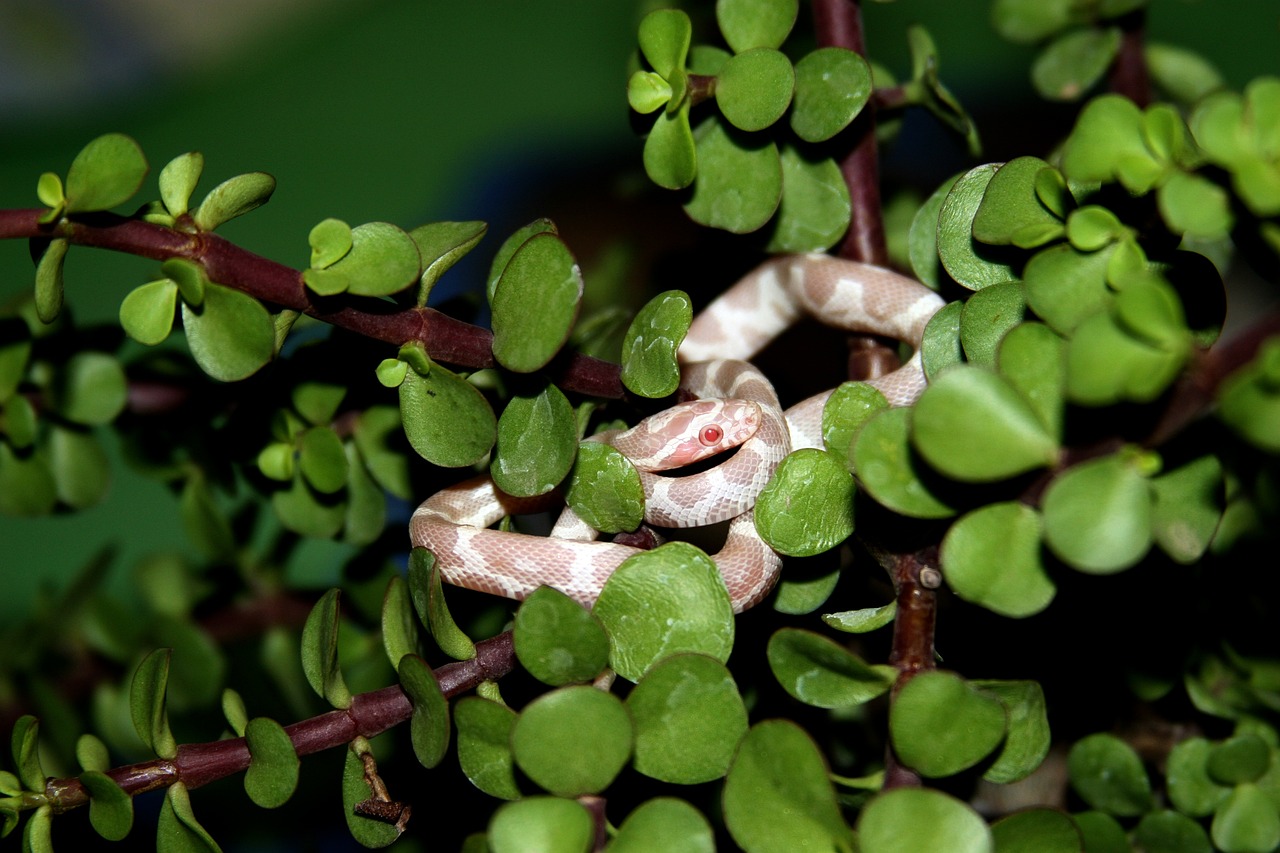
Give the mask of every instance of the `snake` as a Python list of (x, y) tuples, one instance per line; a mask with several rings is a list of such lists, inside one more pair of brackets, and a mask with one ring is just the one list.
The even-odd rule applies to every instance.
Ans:
[[(919, 349), (928, 320), (945, 304), (935, 292), (911, 278), (882, 267), (817, 253), (776, 256), (757, 267), (699, 312), (679, 348), (681, 402), (644, 419), (630, 429), (605, 432), (587, 439), (611, 445), (637, 468), (645, 496), (645, 522), (664, 528), (701, 527), (729, 521), (724, 546), (712, 556), (737, 614), (760, 602), (773, 588), (781, 571), (781, 557), (762, 540), (755, 528), (754, 503), (783, 458), (794, 449), (822, 446), (821, 415), (832, 388), (783, 410), (772, 384), (748, 361), (806, 313), (833, 327), (894, 338), (914, 348), (912, 356), (898, 369), (869, 381), (893, 406), (911, 405), (927, 385)], [(555, 493), (531, 497), (508, 496), (486, 473), (438, 491), (416, 509), (410, 521), (410, 542), (433, 552), (444, 582), (520, 601), (545, 584), (590, 607), (617, 566), (641, 550), (618, 542), (597, 540), (597, 532), (566, 508), (548, 537), (490, 528), (504, 517), (545, 511), (561, 500)], [(663, 474), (691, 464), (725, 457), (693, 475)]]

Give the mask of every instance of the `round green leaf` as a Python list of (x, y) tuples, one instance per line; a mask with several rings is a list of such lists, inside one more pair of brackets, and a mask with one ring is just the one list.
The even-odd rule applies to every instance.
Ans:
[(949, 853), (995, 853), (992, 833), (983, 819), (966, 804), (940, 791), (921, 788), (900, 788), (880, 794), (867, 803), (859, 818), (857, 827), (861, 853), (915, 853), (945, 850)]
[(743, 848), (758, 853), (792, 853), (797, 850), (853, 850), (853, 834), (842, 817), (822, 754), (807, 734), (793, 723), (785, 720), (768, 720), (752, 727), (740, 745), (724, 784), (722, 798), (724, 821), (735, 842)]
[(252, 759), (244, 777), (244, 787), (251, 800), (261, 808), (276, 808), (287, 802), (296, 788), (299, 776), (300, 761), (288, 734), (280, 724), (266, 717), (250, 719), (245, 730), (245, 739)]
[(31, 352), (31, 334), (25, 322), (15, 317), (0, 318), (0, 403), (10, 400), (16, 391), (25, 375)]
[(1153, 81), (1175, 99), (1184, 103), (1194, 103), (1214, 91), (1225, 87), (1221, 73), (1206, 59), (1193, 51), (1177, 46), (1148, 40), (1144, 45), (1143, 54)]
[(890, 407), (880, 390), (861, 382), (845, 382), (836, 388), (824, 405), (822, 419), (823, 442), (828, 452), (846, 466), (850, 468), (848, 456), (853, 439), (864, 425), (872, 416)]
[(39, 755), (39, 721), (34, 715), (24, 714), (14, 723), (10, 736), (11, 751), (21, 786), (19, 793), (23, 790), (43, 792), (46, 781)]
[(347, 484), (348, 466), (343, 443), (332, 428), (317, 425), (305, 431), (300, 438), (298, 453), (299, 470), (313, 488), (324, 494), (331, 494), (340, 490)]
[(166, 693), (172, 649), (160, 648), (149, 653), (139, 664), (135, 671), (129, 687), (129, 697), (131, 718), (138, 736), (161, 758), (171, 759), (176, 755), (177, 745), (169, 726), (166, 707)]
[(996, 0), (992, 7), (991, 14), (992, 25), (1001, 36), (1017, 43), (1033, 43), (1041, 40), (1060, 30), (1070, 22), (1075, 8), (1071, 0)]
[(188, 152), (174, 158), (163, 167), (158, 177), (160, 196), (165, 208), (172, 217), (180, 217), (188, 212), (190, 199), (204, 168), (204, 158), (200, 152)]
[(119, 841), (126, 837), (132, 827), (133, 819), (132, 797), (125, 793), (116, 782), (101, 771), (90, 770), (81, 774), (79, 778), (91, 797), (89, 813), (92, 826), (99, 835), (110, 841)]
[(1204, 737), (1191, 737), (1175, 745), (1169, 754), (1166, 767), (1166, 783), (1169, 799), (1179, 812), (1194, 818), (1205, 817), (1213, 813), (1231, 791), (1230, 787), (1220, 784), (1209, 776), (1207, 766), (1213, 745)]
[(770, 140), (749, 141), (730, 131), (716, 117), (710, 117), (693, 132), (697, 150), (697, 173), (692, 196), (683, 209), (697, 223), (736, 233), (747, 233), (758, 229), (773, 216), (781, 199), (782, 175), (780, 156), (776, 145)]
[(926, 481), (929, 473), (912, 448), (909, 436), (911, 413), (907, 408), (891, 408), (874, 415), (858, 434), (852, 448), (851, 457), (858, 482), (878, 502), (896, 512), (916, 518), (945, 518), (955, 514), (955, 509), (935, 494), (934, 484)]
[(402, 687), (414, 706), (410, 724), (411, 743), (416, 757), (423, 766), (429, 769), (435, 767), (444, 757), (450, 739), (449, 706), (435, 675), (427, 664), (418, 655), (408, 654), (400, 660), (397, 668)]
[(906, 765), (929, 777), (948, 776), (969, 768), (993, 752), (1006, 734), (1006, 713), (998, 699), (972, 686), (955, 674), (941, 671), (922, 672), (910, 679), (899, 691), (890, 711), (890, 732), (894, 750)]
[(736, 128), (746, 131), (757, 131), (765, 129), (780, 119), (790, 104), (795, 84), (795, 73), (789, 59), (779, 51), (764, 46), (736, 54), (725, 64), (717, 78), (715, 97), (722, 114)]
[(896, 600), (878, 607), (823, 614), (822, 619), (825, 624), (837, 630), (849, 633), (867, 633), (886, 626), (894, 620), (897, 612)]
[(1270, 750), (1267, 743), (1258, 735), (1250, 733), (1232, 737), (1214, 746), (1208, 755), (1206, 769), (1207, 775), (1219, 785), (1230, 786), (1248, 782), (1255, 782), (1268, 770), (1271, 760)]
[(977, 680), (972, 685), (995, 695), (1004, 707), (1007, 719), (1005, 740), (995, 760), (982, 775), (985, 780), (999, 784), (1006, 784), (1024, 779), (1039, 767), (1048, 753), (1051, 743), (1051, 734), (1046, 712), (1045, 696), (1039, 684), (1034, 681)]
[(48, 456), (59, 499), (72, 508), (81, 509), (95, 505), (106, 495), (110, 481), (110, 464), (105, 450), (92, 433), (58, 427), (53, 427), (48, 435)]
[(1070, 101), (1077, 100), (1098, 81), (1115, 58), (1120, 46), (1121, 34), (1117, 26), (1103, 29), (1085, 28), (1074, 30), (1054, 40), (1033, 62), (1031, 70), (1032, 83), (1043, 97), (1053, 100)]
[(1093, 99), (1082, 110), (1063, 151), (1062, 170), (1069, 179), (1078, 183), (1104, 182), (1114, 180), (1121, 162), (1143, 162), (1151, 159), (1142, 135), (1142, 111), (1133, 102), (1119, 95), (1107, 94)]
[(798, 0), (716, 0), (716, 18), (722, 34), (735, 53), (740, 53), (758, 47), (777, 48), (783, 43), (794, 25), (798, 12)]
[(673, 190), (682, 189), (693, 183), (698, 170), (698, 158), (695, 140), (689, 121), (690, 106), (687, 101), (675, 112), (660, 112), (645, 141), (642, 158), (646, 173), (653, 182), (663, 188)]
[(303, 476), (295, 475), (288, 488), (273, 492), (271, 496), (272, 508), (281, 524), (287, 529), (305, 536), (323, 539), (333, 538), (341, 531), (345, 516), (344, 502), (339, 498), (322, 495), (308, 485)]
[(950, 477), (968, 482), (988, 482), (1002, 479), (1053, 464), (1058, 454), (1057, 441), (1021, 394), (1001, 375), (976, 367), (956, 366), (936, 378), (927, 388), (912, 410), (912, 444), (931, 465)]
[(518, 394), (509, 401), (497, 423), (497, 441), (490, 472), (499, 489), (512, 496), (527, 497), (544, 494), (555, 488), (572, 468), (578, 444), (574, 411), (562, 392), (554, 384), (546, 383), (535, 394)]
[(766, 542), (779, 553), (790, 556), (810, 556), (831, 549), (850, 536), (854, 529), (853, 510), (854, 482), (843, 464), (832, 454), (811, 447), (794, 452), (783, 459), (772, 478), (756, 501), (756, 527)]
[(626, 704), (635, 725), (635, 768), (641, 773), (664, 782), (679, 784), (695, 784), (719, 778), (725, 774), (748, 727), (747, 712), (737, 686), (728, 670), (719, 661), (702, 655), (688, 654), (667, 658), (649, 670), (627, 697)]
[(684, 11), (676, 9), (655, 9), (644, 16), (639, 27), (638, 40), (639, 46), (646, 60), (661, 77), (669, 80), (683, 68), (693, 31), (690, 20)]
[(0, 408), (0, 428), (13, 448), (24, 449), (31, 447), (36, 440), (39, 428), (39, 419), (35, 406), (26, 396), (14, 395)]
[(1052, 435), (1060, 438), (1063, 428), (1063, 414), (1065, 403), (1065, 341), (1046, 325), (1033, 322), (1025, 322), (1007, 332), (1000, 344), (996, 358), (996, 368), (1020, 393)]
[(1189, 352), (1190, 336), (1184, 335), (1181, 346), (1167, 347), (1145, 341), (1124, 325), (1121, 317), (1105, 312), (1082, 322), (1068, 343), (1066, 363), (1067, 392), (1070, 399), (1083, 405), (1100, 406), (1126, 401), (1146, 403), (1161, 395), (1177, 376)]
[(388, 846), (400, 836), (402, 830), (392, 823), (357, 814), (355, 808), (357, 804), (374, 798), (374, 792), (366, 777), (366, 769), (360, 754), (369, 752), (368, 742), (362, 737), (356, 739), (346, 751), (342, 782), (342, 807), (349, 831), (358, 843), (367, 848), (379, 848)]
[(943, 182), (920, 207), (912, 221), (908, 236), (909, 257), (912, 270), (917, 278), (928, 287), (935, 290), (939, 289), (941, 276), (943, 271), (938, 253), (938, 229), (941, 207), (958, 179), (959, 175)]
[(928, 380), (933, 381), (946, 367), (964, 362), (964, 356), (959, 329), (964, 308), (964, 302), (954, 301), (946, 304), (932, 317), (926, 326), (920, 349), (923, 369)]
[(959, 178), (947, 193), (938, 212), (936, 239), (937, 252), (945, 269), (956, 282), (974, 291), (990, 285), (1018, 279), (1011, 264), (1003, 260), (999, 250), (974, 241), (973, 224), (988, 186), (999, 167), (994, 163), (973, 168)]
[(191, 216), (201, 231), (212, 231), (224, 223), (249, 212), (266, 203), (274, 192), (276, 185), (275, 177), (261, 172), (253, 172), (235, 176), (214, 187), (205, 197)]
[(9, 515), (26, 516), (44, 515), (52, 510), (58, 498), (56, 482), (48, 460), (40, 453), (17, 453), (7, 441), (0, 441), (0, 510)]
[(1061, 812), (1047, 808), (1034, 808), (1009, 815), (995, 822), (990, 828), (997, 853), (1082, 853), (1082, 839), (1071, 818)]
[(946, 582), (961, 598), (1006, 616), (1017, 618), (1033, 615), (1047, 607), (1055, 595), (1056, 587), (1047, 574), (1041, 556), (1041, 520), (1033, 508), (1018, 502), (1005, 502), (986, 505), (963, 516), (949, 529), (942, 543), (941, 562)]
[(968, 361), (973, 364), (990, 367), (994, 366), (996, 351), (1005, 335), (1022, 322), (1025, 306), (1024, 286), (1019, 281), (989, 286), (973, 294), (964, 304), (960, 327), (961, 342)]
[(1073, 819), (1082, 836), (1086, 853), (1132, 853), (1132, 848), (1125, 830), (1111, 815), (1096, 811), (1090, 811), (1073, 815)]
[(687, 332), (692, 319), (691, 303), (686, 293), (676, 290), (669, 290), (657, 295), (642, 307), (629, 326), (623, 340), (621, 379), (628, 390), (645, 397), (660, 398), (674, 393), (679, 383), (680, 371), (676, 358), (676, 353)]
[(408, 372), (399, 388), (400, 410), (405, 432), (413, 449), (429, 462), (446, 467), (463, 467), (476, 463), (488, 453), (496, 439), (496, 418), (486, 399), (476, 387), (455, 374), (437, 365), (433, 365), (430, 374), (424, 377), (413, 371)]
[(1033, 232), (1045, 236), (1061, 234), (1062, 218), (1041, 200), (1036, 191), (1038, 176), (1045, 169), (1056, 175), (1055, 169), (1038, 157), (1025, 156), (1016, 158), (998, 167), (987, 186), (972, 225), (973, 237), (985, 243), (999, 245), (1015, 244), (1027, 248), (1025, 236)]
[(525, 707), (515, 722), (511, 735), (511, 747), (516, 764), (539, 786), (557, 795), (571, 797), (600, 793), (611, 783), (630, 756), (634, 737), (633, 727), (627, 710), (617, 697), (588, 685), (564, 687), (541, 696)]
[(1149, 482), (1137, 471), (1135, 463), (1120, 453), (1076, 465), (1056, 477), (1046, 490), (1042, 504), (1045, 541), (1057, 557), (1081, 571), (1099, 574), (1113, 573), (1130, 567), (1145, 555), (1152, 543), (1152, 492)]
[(1072, 787), (1091, 807), (1110, 814), (1122, 817), (1141, 815), (1152, 807), (1150, 782), (1140, 759), (1132, 747), (1110, 734), (1100, 733), (1088, 736), (1073, 745), (1068, 756), (1068, 766)]
[(1224, 188), (1199, 174), (1177, 171), (1158, 190), (1157, 199), (1161, 216), (1172, 231), (1191, 238), (1210, 239), (1224, 237), (1234, 223), (1230, 197)]
[(698, 549), (683, 542), (673, 542), (626, 559), (605, 584), (593, 611), (611, 637), (611, 666), (625, 678), (636, 682), (652, 665), (668, 656), (684, 652), (702, 653), (724, 662), (733, 646), (734, 622), (730, 599), (714, 562)]
[(347, 708), (351, 702), (351, 695), (347, 687), (338, 663), (339, 605), (340, 592), (336, 589), (329, 589), (314, 605), (303, 628), (301, 646), (302, 666), (308, 682), (317, 694), (335, 708)]
[(516, 614), (513, 633), (515, 653), (524, 668), (540, 681), (554, 686), (591, 681), (607, 667), (609, 651), (608, 638), (598, 619), (590, 612), (561, 592), (546, 586), (537, 589), (522, 603)]
[(148, 165), (139, 145), (130, 137), (117, 133), (109, 133), (92, 140), (75, 157), (67, 174), (65, 195), (67, 202), (66, 212), (73, 213), (106, 210), (127, 201), (139, 188), (148, 170)]
[(121, 303), (119, 318), (126, 333), (141, 344), (152, 346), (161, 343), (168, 337), (174, 321), (178, 290), (175, 283), (168, 279), (161, 279), (141, 286), (130, 292)]
[(1185, 815), (1169, 810), (1158, 810), (1144, 815), (1134, 831), (1133, 840), (1147, 853), (1212, 853), (1213, 849), (1207, 834), (1201, 825)]
[(350, 252), (353, 244), (352, 229), (346, 222), (335, 218), (327, 218), (313, 226), (307, 238), (311, 248), (310, 266), (315, 269), (325, 269), (336, 263)]
[(518, 799), (520, 793), (515, 781), (510, 743), (510, 733), (516, 719), (516, 713), (508, 707), (489, 700), (471, 696), (459, 700), (454, 711), (454, 722), (457, 728), (457, 746), (459, 763), (463, 772), (476, 787), (490, 796), (505, 799)]
[(625, 819), (608, 848), (609, 853), (649, 853), (660, 850), (666, 853), (715, 853), (714, 836), (710, 825), (698, 810), (685, 801), (667, 797), (660, 797), (647, 801), (637, 808)]
[(1218, 850), (1228, 853), (1267, 853), (1280, 845), (1280, 817), (1275, 804), (1257, 785), (1245, 783), (1237, 786), (1216, 811), (1211, 827), (1211, 836)]
[(848, 187), (837, 163), (831, 158), (813, 158), (802, 153), (793, 145), (785, 145), (781, 153), (782, 193), (772, 235), (765, 248), (770, 252), (803, 252), (824, 251), (834, 245), (848, 229), (851, 206)]
[(671, 85), (656, 72), (638, 70), (628, 79), (628, 102), (632, 109), (642, 114), (648, 114), (656, 111), (670, 101), (673, 93)]
[(423, 225), (409, 232), (418, 249), (423, 269), (420, 279), (421, 287), (418, 300), (419, 306), (425, 305), (431, 289), (439, 278), (461, 258), (477, 245), (487, 232), (487, 223), (480, 221), (468, 221), (458, 222), (446, 221)]
[(829, 139), (849, 125), (865, 106), (872, 92), (872, 82), (870, 68), (862, 57), (854, 51), (838, 47), (824, 47), (805, 55), (795, 66), (795, 95), (790, 121), (792, 130), (805, 142), (821, 142)]
[(398, 292), (417, 282), (421, 271), (417, 246), (412, 237), (396, 226), (383, 222), (373, 222), (356, 226), (351, 232), (351, 250), (326, 271), (345, 276), (347, 293), (368, 296), (383, 296)]
[(221, 853), (221, 848), (197, 820), (191, 805), (189, 794), (184, 783), (178, 782), (167, 789), (160, 811), (157, 824), (156, 853)]
[(203, 370), (213, 378), (226, 382), (237, 381), (253, 374), (273, 358), (275, 346), (275, 326), (269, 313), (257, 300), (237, 290), (211, 283), (206, 288), (203, 301), (197, 309), (184, 302), (182, 306), (183, 323), (192, 355)]
[(783, 628), (772, 635), (767, 648), (767, 657), (774, 675), (786, 691), (801, 702), (821, 708), (852, 708), (884, 694), (892, 685), (897, 675), (893, 667), (882, 665), (870, 666), (842, 646), (821, 635), (797, 629)]
[(493, 354), (500, 364), (516, 372), (527, 373), (545, 366), (566, 341), (578, 312), (583, 286), (581, 272), (564, 242), (555, 234), (543, 233), (531, 237), (518, 248), (504, 269), (492, 297)]
[(127, 396), (127, 380), (119, 362), (107, 354), (95, 352), (80, 352), (73, 356), (59, 375), (55, 391), (57, 408), (64, 417), (73, 422), (86, 425), (97, 425), (109, 423), (123, 410)]
[(638, 472), (626, 457), (613, 447), (597, 441), (585, 441), (580, 443), (566, 494), (566, 503), (590, 527), (603, 532), (612, 533), (635, 530), (642, 522), (645, 503), (644, 491)]
[(504, 805), (495, 812), (489, 824), (488, 845), (485, 849), (496, 853), (589, 853), (595, 838), (595, 828), (593, 818), (583, 806), (571, 800), (539, 796)]

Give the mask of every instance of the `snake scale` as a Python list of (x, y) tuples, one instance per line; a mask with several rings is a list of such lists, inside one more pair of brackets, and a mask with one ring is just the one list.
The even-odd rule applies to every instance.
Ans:
[[(755, 532), (753, 505), (781, 459), (794, 449), (822, 446), (821, 415), (829, 390), (783, 411), (772, 385), (748, 360), (805, 313), (835, 328), (896, 338), (916, 350), (899, 369), (871, 381), (893, 405), (910, 405), (926, 386), (918, 350), (927, 322), (944, 303), (937, 294), (910, 278), (883, 268), (820, 254), (780, 256), (762, 264), (708, 305), (695, 319), (679, 351), (682, 396), (694, 399), (648, 417), (631, 429), (592, 437), (619, 449), (640, 471), (646, 499), (645, 521), (661, 528), (699, 527), (729, 520), (725, 546), (713, 556), (737, 613), (763, 600), (776, 582), (782, 561)], [(557, 500), (554, 495), (520, 499), (500, 492), (487, 474), (437, 492), (420, 505), (410, 521), (411, 542), (433, 551), (445, 582), (518, 600), (547, 584), (590, 607), (613, 570), (639, 549), (608, 541), (595, 541), (596, 532), (566, 510), (548, 537), (487, 529), (503, 517), (545, 510)], [(658, 474), (734, 449), (738, 452), (701, 472), (680, 477)]]

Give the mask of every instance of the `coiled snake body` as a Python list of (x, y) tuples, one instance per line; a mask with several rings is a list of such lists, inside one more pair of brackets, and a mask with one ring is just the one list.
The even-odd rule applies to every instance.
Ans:
[[(782, 411), (772, 385), (747, 361), (805, 312), (841, 329), (894, 337), (917, 350), (901, 368), (871, 382), (895, 405), (910, 404), (926, 385), (918, 351), (926, 323), (944, 302), (918, 282), (883, 268), (817, 254), (773, 258), (750, 273), (699, 313), (680, 349), (683, 395), (698, 398), (647, 418), (630, 430), (593, 437), (619, 449), (640, 470), (646, 498), (645, 521), (660, 527), (701, 527), (730, 519), (725, 546), (713, 556), (737, 613), (759, 602), (775, 585), (782, 562), (755, 531), (753, 505), (781, 459), (794, 448), (821, 447), (821, 414), (830, 390)], [(445, 582), (521, 600), (541, 585), (549, 585), (590, 606), (611, 573), (639, 549), (602, 540), (570, 511), (561, 516), (549, 538), (487, 528), (505, 516), (545, 510), (554, 497), (517, 498), (503, 494), (486, 474), (438, 492), (419, 506), (410, 522), (411, 542), (433, 551)], [(739, 451), (716, 466), (689, 476), (662, 476), (655, 472), (676, 468), (735, 447)]]

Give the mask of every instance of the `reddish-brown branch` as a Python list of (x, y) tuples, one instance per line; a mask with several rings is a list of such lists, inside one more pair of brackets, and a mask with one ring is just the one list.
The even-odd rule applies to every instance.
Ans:
[[(173, 760), (160, 759), (114, 769), (106, 773), (130, 796), (167, 787), (181, 780), (187, 788), (195, 788), (243, 771), (249, 766), (250, 755), (243, 737), (200, 744), (181, 744)], [(398, 685), (355, 696), (349, 708), (329, 712), (285, 727), (299, 756), (345, 745), (358, 736), (371, 738), (409, 719), (413, 711), (411, 702)], [(500, 678), (513, 668), (515, 661), (511, 633), (507, 632), (476, 644), (476, 658), (440, 666), (434, 673), (445, 696), (450, 697), (474, 688), (483, 681)], [(88, 793), (78, 778), (50, 779), (44, 791), (55, 811), (61, 812), (84, 805), (89, 801)]]
[(1116, 58), (1109, 71), (1109, 85), (1111, 90), (1128, 98), (1141, 107), (1147, 106), (1152, 100), (1151, 82), (1144, 52), (1145, 10), (1140, 9), (1120, 19), (1121, 41)]
[[(75, 244), (96, 247), (160, 261), (179, 256), (201, 264), (211, 280), (236, 289), (281, 308), (297, 311), (349, 331), (397, 346), (412, 341), (421, 341), (433, 359), (470, 370), (494, 366), (491, 331), (455, 319), (432, 308), (405, 308), (386, 302), (349, 297), (315, 298), (303, 284), (300, 271), (245, 250), (213, 233), (189, 234), (155, 224), (103, 214), (72, 221), (66, 219), (52, 228), (41, 227), (37, 221), (42, 209), (0, 210), (0, 239), (63, 237)], [(566, 390), (600, 397), (619, 398), (624, 394), (616, 364), (575, 353), (558, 366), (557, 382)]]

